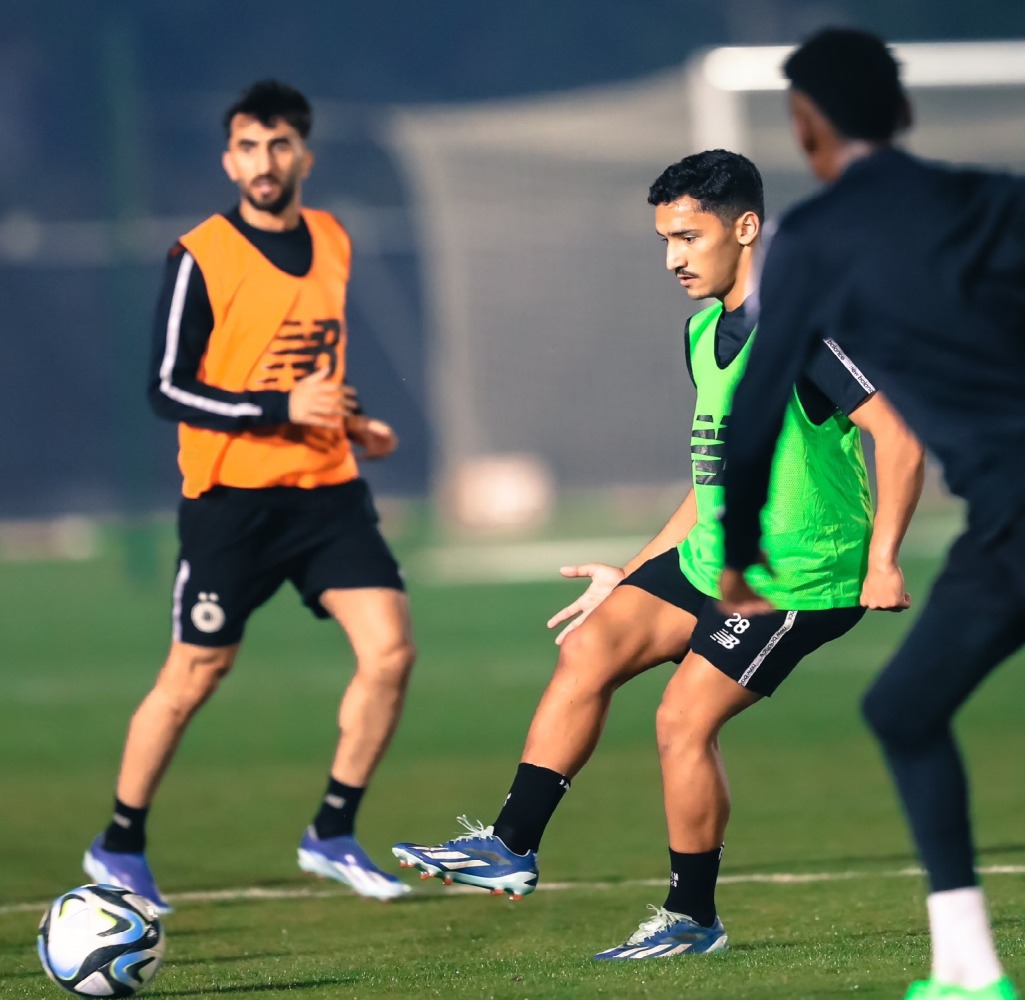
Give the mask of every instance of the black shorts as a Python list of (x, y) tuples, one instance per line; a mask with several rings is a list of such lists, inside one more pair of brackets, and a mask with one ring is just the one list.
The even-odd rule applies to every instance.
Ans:
[(822, 645), (845, 634), (863, 617), (866, 608), (852, 607), (820, 610), (780, 611), (744, 618), (738, 614), (724, 615), (715, 599), (699, 591), (680, 570), (678, 551), (674, 548), (645, 563), (619, 584), (634, 586), (693, 615), (697, 621), (688, 649), (704, 657), (718, 669), (741, 685), (760, 695), (770, 696), (803, 658)]
[(196, 499), (182, 499), (179, 509), (179, 563), (173, 591), (173, 640), (208, 647), (231, 645), (240, 641), (250, 614), (272, 596), (287, 579), (296, 587), (304, 602), (319, 619), (329, 617), (318, 600), (327, 589), (383, 588), (404, 590), (400, 569), (378, 529), (378, 517), (366, 482), (358, 479), (343, 484), (312, 489), (285, 487), (242, 489), (217, 486)]

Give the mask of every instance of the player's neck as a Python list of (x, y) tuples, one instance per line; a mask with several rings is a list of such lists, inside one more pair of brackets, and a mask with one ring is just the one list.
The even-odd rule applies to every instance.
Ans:
[(301, 203), (298, 196), (279, 213), (266, 212), (256, 208), (246, 199), (240, 200), (240, 214), (244, 222), (257, 229), (273, 232), (284, 232), (294, 229), (299, 225), (301, 218)]
[(726, 312), (731, 312), (742, 306), (748, 297), (751, 290), (752, 266), (754, 246), (742, 248), (735, 279), (731, 288), (720, 299)]
[(891, 143), (878, 142), (863, 140), (848, 140), (838, 145), (831, 158), (828, 181), (833, 181), (839, 178), (853, 164), (875, 154), (881, 150), (892, 148)]

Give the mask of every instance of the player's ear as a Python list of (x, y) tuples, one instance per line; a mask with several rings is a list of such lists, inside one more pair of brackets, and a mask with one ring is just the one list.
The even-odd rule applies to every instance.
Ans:
[(752, 246), (757, 239), (760, 229), (760, 222), (756, 213), (750, 210), (743, 213), (735, 222), (735, 232), (738, 243), (744, 246)]
[(306, 147), (305, 146), (303, 154), (303, 165), (301, 173), (301, 179), (305, 180), (309, 176), (315, 159), (313, 151)]
[(238, 182), (238, 177), (231, 155), (230, 150), (225, 150), (222, 154), (222, 166), (229, 179), (233, 182)]
[(904, 131), (910, 129), (914, 123), (914, 114), (912, 105), (908, 97), (905, 94), (902, 98), (902, 104), (898, 126), (899, 130)]
[(817, 134), (815, 118), (811, 103), (802, 93), (791, 89), (789, 96), (789, 109), (795, 137), (799, 147), (809, 158), (817, 151), (819, 144)]

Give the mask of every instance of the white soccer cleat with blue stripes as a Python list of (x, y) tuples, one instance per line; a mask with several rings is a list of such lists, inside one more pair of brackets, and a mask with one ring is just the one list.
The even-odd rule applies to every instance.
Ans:
[(439, 845), (429, 846), (403, 842), (395, 845), (392, 851), (402, 867), (411, 867), (421, 871), (421, 879), (439, 876), (446, 885), (456, 882), (488, 889), (495, 895), (507, 894), (514, 902), (535, 891), (538, 878), (537, 860), (533, 850), (522, 856), (514, 853), (495, 835), (493, 827), (473, 822), (462, 816), (457, 818), (468, 832)]
[(303, 871), (340, 882), (362, 896), (386, 901), (400, 897), (410, 892), (411, 888), (403, 882), (378, 868), (355, 839), (350, 836), (319, 839), (310, 827), (305, 834), (298, 848), (298, 864)]
[(676, 913), (648, 904), (654, 915), (641, 923), (637, 929), (624, 944), (601, 952), (593, 957), (598, 960), (659, 958), (685, 954), (708, 954), (727, 948), (728, 938), (718, 916), (710, 927), (704, 927), (685, 915)]

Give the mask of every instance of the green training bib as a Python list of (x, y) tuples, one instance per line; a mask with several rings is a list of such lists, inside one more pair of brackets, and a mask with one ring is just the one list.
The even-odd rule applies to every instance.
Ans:
[[(819, 426), (809, 420), (793, 388), (774, 455), (767, 502), (761, 513), (762, 543), (774, 575), (759, 566), (748, 570), (751, 585), (782, 610), (810, 610), (857, 606), (866, 570), (871, 527), (871, 502), (859, 431), (847, 417), (837, 412)], [(691, 449), (697, 522), (678, 548), (681, 571), (699, 591), (719, 598), (719, 579), (724, 563), (723, 537), (719, 517), (723, 504), (723, 452), (734, 391), (747, 365), (755, 333), (727, 368), (719, 368), (714, 347), (716, 325), (724, 307), (719, 302), (692, 317), (688, 330), (691, 366), (697, 390)]]

